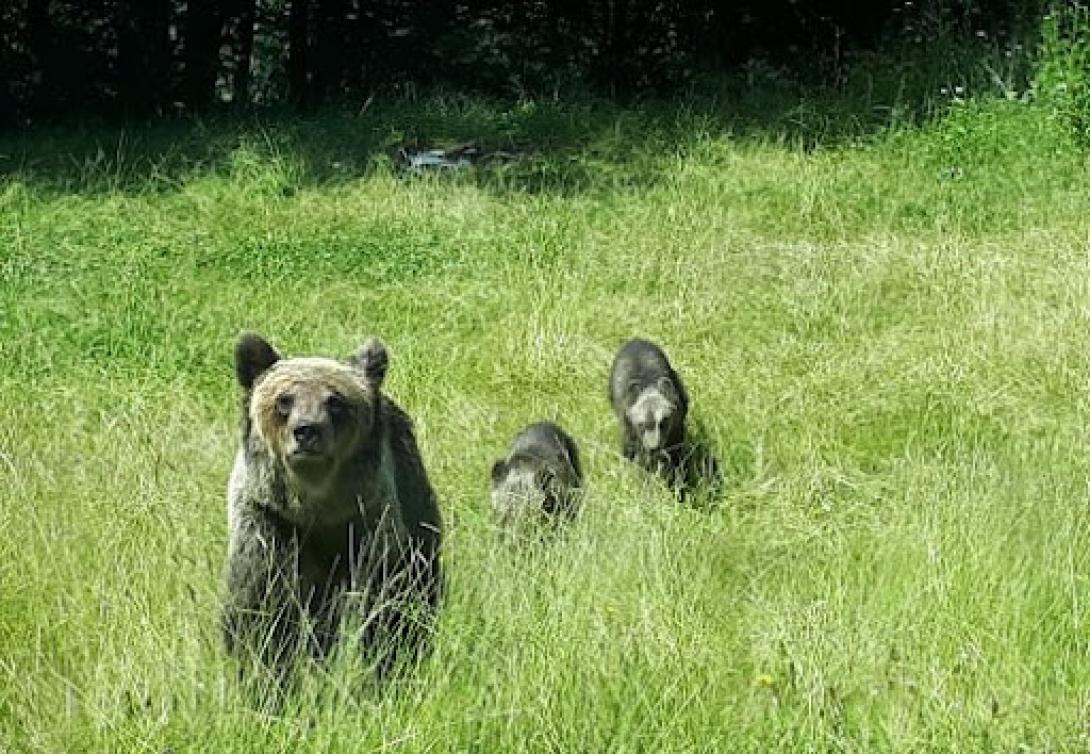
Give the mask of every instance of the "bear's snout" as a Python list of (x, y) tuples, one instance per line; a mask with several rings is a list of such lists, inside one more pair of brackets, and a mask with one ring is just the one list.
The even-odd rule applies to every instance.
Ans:
[(648, 451), (657, 451), (662, 449), (663, 437), (661, 431), (657, 428), (644, 432), (643, 439), (645, 447)]
[(295, 441), (297, 451), (310, 452), (316, 452), (322, 450), (322, 443), (323, 435), (322, 428), (319, 424), (306, 422), (297, 425), (291, 430)]

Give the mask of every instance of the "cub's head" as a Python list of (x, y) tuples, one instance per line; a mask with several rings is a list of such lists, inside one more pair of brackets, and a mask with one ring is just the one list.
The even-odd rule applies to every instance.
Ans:
[(558, 492), (553, 476), (538, 459), (517, 455), (510, 458), (495, 461), (491, 473), (491, 497), (494, 510), (503, 523), (512, 523), (515, 519), (538, 514), (542, 512), (553, 513), (559, 508)]
[(284, 358), (262, 337), (249, 333), (241, 336), (235, 347), (236, 376), (247, 397), (245, 404), (247, 436), (256, 436), (293, 476), (303, 482), (319, 482), (334, 472), (372, 436), (380, 398), (379, 392), (389, 363), (385, 346), (377, 339), (368, 340), (356, 355), (346, 362), (325, 358)]
[(628, 407), (625, 413), (629, 422), (636, 432), (642, 447), (647, 453), (656, 453), (666, 450), (670, 442), (675, 438), (685, 419), (685, 410), (684, 403), (674, 383), (668, 378), (664, 376), (651, 385), (645, 386), (634, 385), (629, 387)]

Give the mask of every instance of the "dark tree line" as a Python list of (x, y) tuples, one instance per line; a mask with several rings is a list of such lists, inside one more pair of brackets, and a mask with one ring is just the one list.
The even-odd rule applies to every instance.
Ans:
[(436, 85), (497, 94), (539, 93), (574, 84), (614, 94), (664, 90), (700, 72), (725, 72), (753, 58), (805, 61), (815, 67), (860, 48), (873, 47), (905, 27), (908, 19), (937, 19), (967, 26), (993, 26), (1040, 10), (1041, 0), (550, 0), (450, 2), (442, 0), (6, 0), (0, 4), (0, 122), (38, 121), (85, 113), (132, 117), (285, 101), (304, 107), (381, 90)]

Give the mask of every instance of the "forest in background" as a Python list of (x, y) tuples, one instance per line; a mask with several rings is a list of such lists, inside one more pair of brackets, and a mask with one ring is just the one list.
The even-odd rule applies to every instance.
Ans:
[(1001, 46), (1025, 29), (1035, 29), (1047, 5), (1043, 0), (812, 0), (737, 0), (655, 0), (554, 0), (458, 2), (391, 0), (16, 0), (0, 6), (0, 124), (24, 126), (88, 116), (122, 119), (207, 112), (211, 109), (292, 104), (303, 109), (346, 100), (364, 101), (376, 93), (403, 94), (430, 88), (509, 97), (540, 96), (572, 91), (627, 97), (671, 92), (710, 76), (741, 70), (755, 61), (782, 67), (807, 80), (830, 81), (859, 53), (947, 36), (967, 36)]

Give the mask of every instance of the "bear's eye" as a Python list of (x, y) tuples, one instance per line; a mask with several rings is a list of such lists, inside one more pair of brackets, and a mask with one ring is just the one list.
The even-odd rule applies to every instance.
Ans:
[(294, 400), (293, 396), (289, 394), (283, 394), (278, 397), (275, 405), (277, 413), (284, 418), (290, 416), (293, 406)]
[(327, 408), (332, 418), (338, 418), (343, 416), (347, 413), (348, 409), (347, 403), (343, 397), (337, 394), (332, 394), (327, 400)]

